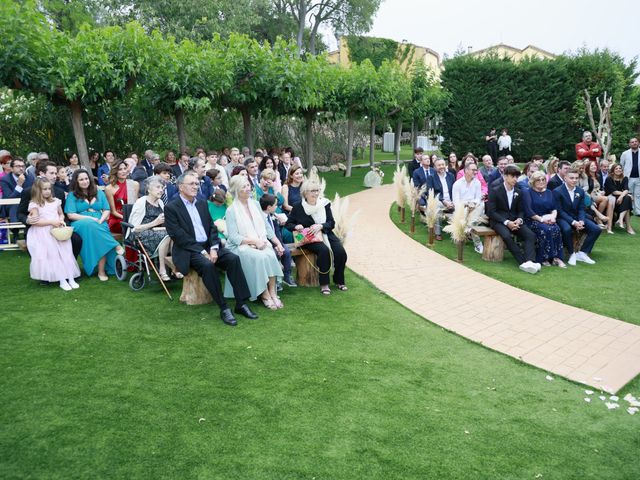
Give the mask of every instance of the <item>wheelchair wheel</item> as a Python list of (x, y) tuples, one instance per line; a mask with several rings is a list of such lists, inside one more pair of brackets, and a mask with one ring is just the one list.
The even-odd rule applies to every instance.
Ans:
[(124, 281), (127, 276), (127, 265), (126, 261), (124, 257), (120, 255), (117, 255), (115, 261), (115, 272), (116, 278), (120, 281)]
[(130, 288), (134, 291), (139, 291), (143, 289), (145, 285), (146, 281), (146, 278), (144, 272), (136, 272), (130, 279), (129, 284)]

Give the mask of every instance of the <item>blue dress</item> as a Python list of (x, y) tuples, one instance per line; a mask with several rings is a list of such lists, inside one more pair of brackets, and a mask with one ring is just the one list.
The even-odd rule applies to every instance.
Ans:
[(550, 213), (554, 210), (557, 210), (552, 191), (547, 189), (543, 192), (538, 192), (533, 189), (522, 190), (524, 202), (525, 212), (525, 224), (536, 234), (536, 262), (541, 263), (545, 261), (550, 261), (556, 258), (563, 259), (563, 245), (561, 231), (557, 224), (548, 224), (536, 221), (530, 218), (535, 215), (542, 216)]
[(301, 202), (300, 186), (296, 187), (292, 185), (288, 185), (288, 204), (292, 207), (296, 204)]
[[(70, 222), (83, 241), (80, 254), (85, 272), (89, 276), (95, 273), (99, 259), (106, 255), (106, 264), (105, 269), (108, 274), (115, 274), (115, 248), (119, 245), (112, 236), (106, 221), (100, 224), (93, 220), (87, 218)], [(103, 191), (98, 190), (96, 198), (92, 204), (83, 199), (78, 199), (73, 193), (69, 193), (65, 206), (65, 213), (75, 213), (85, 216), (100, 219), (103, 210), (109, 210), (109, 204)]]

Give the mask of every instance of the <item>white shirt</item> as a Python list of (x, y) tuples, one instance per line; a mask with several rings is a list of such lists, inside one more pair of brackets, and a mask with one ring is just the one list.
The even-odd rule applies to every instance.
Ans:
[(442, 186), (443, 198), (444, 201), (451, 201), (451, 197), (446, 179), (446, 173), (442, 175), (438, 174)]
[(462, 201), (472, 201), (478, 203), (481, 201), (482, 195), (480, 182), (476, 177), (472, 178), (471, 182), (467, 182), (464, 176), (463, 176), (454, 183), (452, 189), (452, 199), (454, 203)]
[(511, 148), (512, 140), (510, 136), (508, 135), (501, 135), (500, 137), (499, 135), (497, 142), (499, 149), (509, 149)]
[(567, 185), (567, 190), (569, 194), (572, 204), (574, 200), (575, 191), (575, 188), (572, 190), (571, 191)]
[(516, 188), (509, 189), (505, 183), (505, 188), (507, 196), (509, 209), (510, 208), (511, 208), (513, 200), (515, 189)]

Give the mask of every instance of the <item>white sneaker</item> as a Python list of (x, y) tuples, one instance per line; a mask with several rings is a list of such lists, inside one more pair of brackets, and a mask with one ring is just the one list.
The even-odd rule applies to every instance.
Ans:
[(540, 263), (532, 262), (532, 263), (536, 268), (538, 272), (542, 269), (542, 265)]
[(73, 289), (77, 289), (80, 287), (78, 283), (73, 279), (69, 279), (67, 283)]
[(576, 264), (576, 260), (577, 258), (576, 253), (572, 253), (567, 262), (567, 264), (571, 266), (575, 266)]
[(72, 287), (68, 284), (66, 280), (61, 280), (60, 283), (60, 288), (64, 290), (64, 291), (68, 291), (72, 290)]
[(483, 254), (483, 244), (481, 243), (477, 243), (479, 244), (475, 244), (474, 248), (477, 253), (479, 254)]
[(533, 274), (537, 273), (537, 269), (533, 263), (529, 261), (523, 263), (519, 266), (520, 270), (521, 270), (528, 273)]
[(581, 251), (575, 254), (577, 262), (578, 261), (580, 261), (589, 264), (595, 264), (596, 262), (590, 258), (587, 254)]

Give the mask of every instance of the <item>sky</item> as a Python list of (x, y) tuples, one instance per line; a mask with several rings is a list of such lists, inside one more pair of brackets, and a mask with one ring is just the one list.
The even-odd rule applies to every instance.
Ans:
[(628, 61), (640, 54), (640, 3), (636, 0), (607, 0), (603, 1), (585, 0), (553, 0), (488, 2), (476, 0), (383, 0), (371, 30), (367, 35), (394, 39), (429, 48), (437, 52), (441, 59), (445, 53), (451, 56), (458, 48), (478, 50), (500, 43), (506, 44), (521, 49), (531, 44), (555, 54), (576, 50), (585, 46), (591, 50), (607, 48), (620, 54)]

